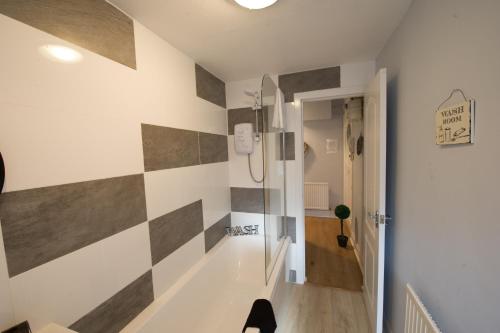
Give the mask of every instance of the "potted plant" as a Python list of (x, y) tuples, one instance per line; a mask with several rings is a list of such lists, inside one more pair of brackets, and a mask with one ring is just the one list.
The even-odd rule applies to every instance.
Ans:
[(348, 238), (348, 237), (344, 235), (344, 220), (350, 217), (350, 208), (345, 205), (338, 205), (335, 209), (335, 215), (340, 219), (341, 229), (341, 234), (337, 236), (338, 245), (341, 247), (345, 248), (347, 246)]

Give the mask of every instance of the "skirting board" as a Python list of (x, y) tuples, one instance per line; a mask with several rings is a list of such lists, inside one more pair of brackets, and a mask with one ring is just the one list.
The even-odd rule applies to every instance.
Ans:
[(361, 263), (358, 249), (356, 247), (352, 242), (351, 240), (351, 246), (352, 244), (353, 248), (358, 264), (358, 265), (363, 276), (364, 276), (363, 264), (362, 266)]
[[(363, 276), (364, 276), (364, 272), (363, 267), (361, 264), (361, 262), (358, 249), (357, 248), (353, 242), (352, 237), (349, 237), (349, 242), (353, 248), (358, 265)], [(351, 219), (347, 220), (349, 230), (352, 230), (351, 227), (352, 220)]]

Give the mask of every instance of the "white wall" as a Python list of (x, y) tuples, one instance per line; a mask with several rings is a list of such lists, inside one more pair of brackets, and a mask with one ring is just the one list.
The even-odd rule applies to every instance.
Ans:
[(308, 102), (304, 103), (303, 117), (303, 121), (320, 120), (330, 120), (332, 117), (332, 102), (328, 100), (322, 101)]
[[(500, 122), (498, 80), (500, 76), (499, 1), (447, 0), (415, 0), (406, 16), (377, 59), (377, 68), (388, 67), (388, 213), (394, 217), (387, 230), (386, 289), (385, 317), (393, 332), (402, 332), (404, 320), (404, 284), (410, 282), (444, 332), (498, 332), (500, 325), (498, 310), (500, 306), (500, 263), (498, 256), (500, 249), (500, 224), (498, 220), (500, 150), (498, 143), (498, 126)], [(461, 88), (469, 96), (476, 100), (476, 144), (451, 147), (435, 146), (434, 111), (454, 88)], [(457, 102), (461, 99), (456, 97), (452, 102)]]
[[(135, 32), (137, 59), (137, 71), (73, 45), (69, 45), (82, 53), (83, 61), (76, 64), (64, 64), (50, 61), (39, 54), (38, 47), (48, 44), (69, 44), (61, 40), (0, 14), (0, 30), (7, 33), (0, 34), (0, 111), (0, 149), (4, 155), (7, 173), (5, 191), (11, 191), (140, 173), (144, 172), (141, 131), (141, 123), (145, 123), (227, 135), (227, 122), (225, 109), (196, 97), (194, 62), (135, 21)], [(0, 330), (17, 321), (32, 318), (36, 329), (50, 320), (69, 325), (152, 267), (147, 222), (14, 277), (7, 280), (3, 245), (0, 254)], [(164, 214), (185, 204), (184, 200), (204, 197), (204, 223), (207, 228), (230, 211), (228, 184), (228, 162), (159, 171), (146, 178), (146, 194), (149, 218)], [(168, 257), (188, 257), (191, 265), (204, 255), (204, 247), (190, 245)], [(170, 273), (169, 280), (175, 280), (188, 266)], [(153, 271), (155, 286), (161, 281), (162, 271)], [(9, 305), (9, 292), (11, 293), (16, 316), (12, 318), (12, 309)], [(163, 200), (163, 205), (154, 199), (159, 197)]]
[[(343, 131), (343, 101), (338, 108), (332, 108), (332, 101), (326, 101), (329, 106), (330, 119), (314, 120), (308, 120), (304, 119), (304, 141), (309, 145), (309, 149), (307, 153), (304, 157), (304, 178), (305, 182), (325, 182), (329, 184), (329, 208), (333, 210), (338, 205), (343, 203), (343, 166), (344, 162)], [(304, 113), (308, 112), (309, 106), (325, 102), (309, 102), (304, 104)], [(334, 140), (335, 144), (330, 144), (333, 146), (327, 149), (327, 140)]]

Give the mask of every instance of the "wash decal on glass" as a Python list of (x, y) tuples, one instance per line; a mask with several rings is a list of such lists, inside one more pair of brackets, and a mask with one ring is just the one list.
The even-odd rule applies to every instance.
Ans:
[(242, 226), (228, 227), (226, 229), (226, 234), (230, 236), (239, 236), (258, 235), (259, 233), (259, 226), (257, 225), (244, 225), (246, 226)]

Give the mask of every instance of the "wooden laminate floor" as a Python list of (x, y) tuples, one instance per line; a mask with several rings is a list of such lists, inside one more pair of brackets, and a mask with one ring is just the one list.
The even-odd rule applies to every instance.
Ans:
[(288, 284), (285, 299), (277, 314), (278, 326), (277, 333), (370, 333), (368, 318), (364, 304), (362, 293), (307, 283), (303, 285)]
[[(303, 285), (287, 284), (285, 293), (277, 314), (278, 326), (277, 333), (370, 333), (368, 317), (361, 290), (362, 282), (362, 276), (353, 250), (350, 246), (346, 249), (338, 247), (336, 237), (340, 232), (339, 220), (331, 218), (306, 217), (306, 239), (307, 283)], [(346, 227), (346, 236), (348, 232)]]
[[(336, 237), (340, 232), (340, 223), (338, 219), (306, 216), (305, 222), (306, 252), (306, 270), (307, 280), (309, 283), (355, 291), (362, 291), (363, 278), (354, 251), (350, 243), (348, 244), (347, 248), (342, 248), (338, 246)], [(349, 231), (346, 225), (344, 225), (344, 232), (349, 237)]]

